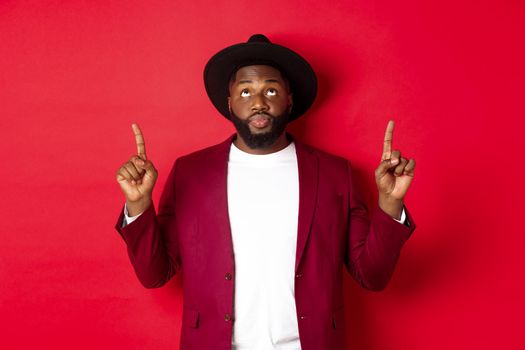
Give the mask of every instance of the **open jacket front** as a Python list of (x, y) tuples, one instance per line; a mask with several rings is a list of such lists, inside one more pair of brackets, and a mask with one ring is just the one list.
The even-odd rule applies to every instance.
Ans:
[[(158, 215), (153, 205), (131, 224), (121, 228), (123, 217), (122, 211), (115, 226), (127, 244), (129, 257), (140, 281), (147, 288), (161, 287), (180, 269), (183, 273), (184, 300), (180, 350), (231, 349), (234, 308), (235, 262), (229, 221), (227, 195), (227, 175), (229, 151), (235, 134), (222, 143), (179, 158), (173, 165), (160, 200)], [(408, 226), (398, 223), (380, 209), (375, 208), (370, 221), (360, 190), (355, 184), (350, 163), (346, 160), (295, 141), (299, 175), (299, 211), (295, 271), (295, 299), (300, 339), (302, 350), (334, 350), (345, 349), (342, 271), (344, 265), (361, 287), (373, 290), (382, 290), (389, 281), (398, 259), (401, 248), (415, 228), (415, 223), (407, 210)]]

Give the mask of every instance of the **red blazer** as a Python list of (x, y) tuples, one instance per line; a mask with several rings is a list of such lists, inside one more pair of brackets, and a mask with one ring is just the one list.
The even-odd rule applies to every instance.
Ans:
[[(169, 175), (160, 200), (158, 215), (153, 204), (134, 222), (121, 229), (122, 211), (115, 227), (126, 242), (130, 260), (141, 283), (147, 288), (161, 287), (177, 272), (182, 271), (184, 298), (180, 349), (187, 350), (231, 349), (232, 338), (235, 267), (227, 203), (227, 166), (230, 146), (235, 134), (224, 142), (177, 159)], [(372, 290), (381, 290), (386, 286), (392, 274), (402, 246), (415, 228), (414, 222), (407, 211), (410, 227), (398, 223), (380, 209), (375, 210), (370, 221), (364, 202), (354, 181), (350, 163), (344, 159), (295, 141), (298, 163), (300, 196), (295, 271), (295, 298), (300, 339), (302, 350), (336, 350), (345, 348), (342, 271), (344, 265), (360, 286)]]

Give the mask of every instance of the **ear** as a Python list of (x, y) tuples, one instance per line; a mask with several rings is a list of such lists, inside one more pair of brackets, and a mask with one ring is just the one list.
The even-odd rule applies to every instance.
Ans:
[(229, 95), (227, 99), (228, 104), (228, 108), (231, 114), (232, 111), (231, 106), (231, 98)]
[(293, 105), (293, 95), (294, 94), (290, 93), (288, 95), (288, 113), (291, 113)]

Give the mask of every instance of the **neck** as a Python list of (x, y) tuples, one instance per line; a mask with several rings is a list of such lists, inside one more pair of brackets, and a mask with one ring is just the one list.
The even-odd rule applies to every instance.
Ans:
[(273, 145), (266, 148), (257, 149), (253, 149), (247, 146), (242, 137), (238, 134), (233, 142), (237, 148), (244, 152), (257, 155), (262, 155), (274, 153), (279, 151), (287, 147), (290, 142), (287, 138), (285, 132), (283, 132)]

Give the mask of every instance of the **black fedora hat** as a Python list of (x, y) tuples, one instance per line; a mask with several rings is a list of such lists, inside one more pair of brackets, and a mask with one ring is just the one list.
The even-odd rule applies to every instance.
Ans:
[(256, 34), (251, 36), (247, 42), (230, 46), (216, 53), (207, 63), (204, 70), (204, 80), (206, 92), (214, 105), (221, 114), (230, 120), (230, 114), (227, 99), (229, 95), (229, 81), (231, 77), (239, 68), (249, 65), (255, 65), (259, 64), (270, 65), (277, 69), (288, 79), (294, 102), (290, 116), (290, 120), (294, 120), (306, 112), (315, 100), (317, 89), (317, 79), (315, 73), (309, 63), (295, 52), (283, 46), (271, 43), (267, 37), (261, 34)]

